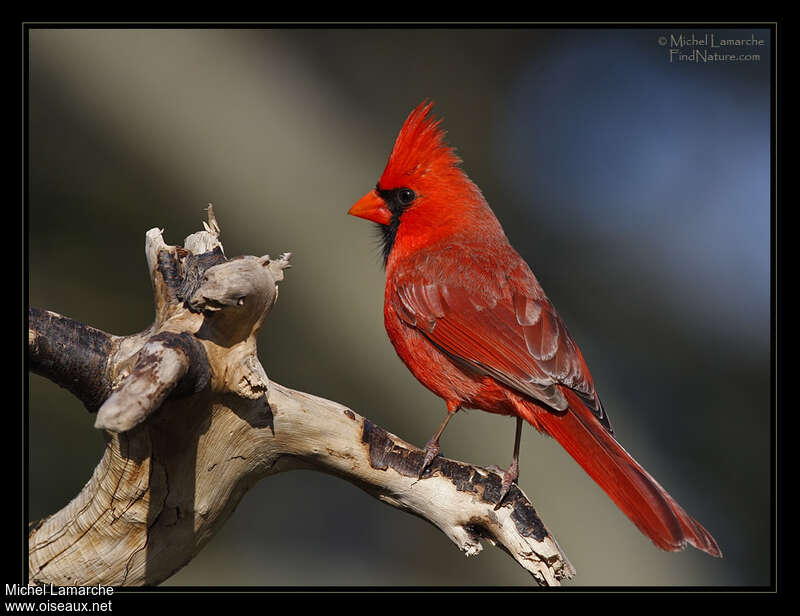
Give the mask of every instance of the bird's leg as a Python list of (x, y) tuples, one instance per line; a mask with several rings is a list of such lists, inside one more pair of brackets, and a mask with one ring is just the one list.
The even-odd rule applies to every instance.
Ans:
[(522, 426), (523, 421), (521, 417), (516, 417), (516, 429), (513, 459), (512, 463), (508, 469), (504, 472), (501, 487), (501, 491), (499, 499), (495, 506), (495, 510), (499, 509), (513, 482), (517, 480), (519, 473), (519, 467), (518, 463)]
[(447, 402), (448, 411), (446, 416), (439, 427), (436, 432), (426, 444), (424, 449), (425, 455), (423, 462), (417, 478), (421, 478), (427, 468), (440, 451), (439, 443), (439, 439), (446, 426), (455, 413), (459, 408), (457, 404)]

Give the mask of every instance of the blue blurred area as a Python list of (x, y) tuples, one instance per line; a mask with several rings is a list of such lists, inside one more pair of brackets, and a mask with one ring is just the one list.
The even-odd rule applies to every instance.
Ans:
[[(497, 167), (519, 207), (533, 224), (545, 219), (560, 232), (592, 235), (622, 253), (646, 257), (648, 275), (670, 281), (661, 286), (665, 300), (688, 321), (701, 320), (706, 327), (764, 350), (769, 343), (770, 99), (768, 63), (670, 64), (666, 48), (657, 44), (657, 31), (612, 30), (596, 32), (562, 32), (542, 55), (532, 58), (511, 86), (511, 92), (496, 116), (493, 152)], [(753, 31), (756, 36), (769, 40), (769, 32)]]

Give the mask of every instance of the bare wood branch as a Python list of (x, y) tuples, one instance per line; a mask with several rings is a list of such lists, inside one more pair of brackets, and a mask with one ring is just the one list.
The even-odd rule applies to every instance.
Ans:
[[(28, 317), (29, 333), (28, 337), (29, 363), (32, 371), (45, 377), (70, 391), (91, 411), (96, 411), (111, 392), (111, 384), (108, 372), (108, 360), (113, 348), (119, 342), (116, 337), (50, 311), (31, 307)], [(75, 349), (80, 349), (80, 353), (70, 353)]]
[[(575, 572), (523, 493), (514, 485), (498, 511), (501, 476), (486, 469), (440, 457), (418, 478), (423, 452), (341, 405), (270, 382), (257, 357), (256, 334), (277, 298), (277, 286), (289, 264), (289, 254), (273, 260), (267, 256), (226, 259), (218, 240), (219, 227), (210, 208), (208, 225), (178, 247), (165, 245), (158, 228), (146, 233), (146, 254), (156, 300), (156, 322), (144, 332), (128, 337), (111, 336), (52, 313), (33, 309), (30, 316), (31, 368), (63, 385), (66, 374), (85, 373), (69, 389), (98, 413), (96, 425), (106, 430), (107, 448), (92, 477), (80, 493), (64, 509), (31, 526), (29, 538), (30, 582), (66, 585), (155, 585), (189, 562), (229, 517), (246, 491), (260, 479), (292, 469), (309, 468), (339, 476), (387, 504), (413, 514), (436, 526), (468, 555), (479, 553), (484, 539), (504, 549), (542, 585), (555, 585)], [(76, 368), (71, 361), (89, 349), (86, 360)], [(83, 329), (92, 335), (62, 335)]]

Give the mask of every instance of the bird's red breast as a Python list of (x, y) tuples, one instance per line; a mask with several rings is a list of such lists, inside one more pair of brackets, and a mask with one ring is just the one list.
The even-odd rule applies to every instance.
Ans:
[(386, 273), (384, 312), (386, 331), (401, 360), (423, 384), (446, 401), (449, 409), (465, 407), (522, 417), (538, 429), (555, 437), (645, 534), (663, 549), (680, 550), (687, 542), (716, 556), (721, 555), (714, 539), (673, 500), (614, 440), (608, 418), (600, 401), (583, 355), (528, 265), (511, 246), (501, 226), (478, 187), (464, 173), (438, 122), (429, 115), (432, 103), (423, 103), (411, 112), (401, 130), (379, 182), (348, 213), (376, 222), (383, 238)]

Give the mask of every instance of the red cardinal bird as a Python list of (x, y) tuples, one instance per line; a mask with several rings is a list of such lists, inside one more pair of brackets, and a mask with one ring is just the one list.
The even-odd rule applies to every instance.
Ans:
[(411, 112), (402, 128), (378, 184), (349, 210), (349, 214), (375, 222), (381, 231), (386, 278), (384, 316), (387, 333), (401, 359), (420, 382), (447, 402), (447, 416), (426, 446), (420, 477), (439, 451), (439, 439), (447, 423), (462, 406), (517, 417), (513, 462), (504, 474), (499, 507), (512, 482), (518, 478), (518, 455), (523, 418), (540, 431), (553, 436), (602, 488), (643, 533), (661, 549), (673, 551), (683, 549), (687, 543), (716, 557), (722, 556), (715, 539), (674, 500), (615, 440), (611, 426), (581, 352), (526, 262), (514, 250), (480, 190), (459, 167), (460, 160), (444, 141), (444, 132), (429, 114), (433, 103), (423, 103)]

